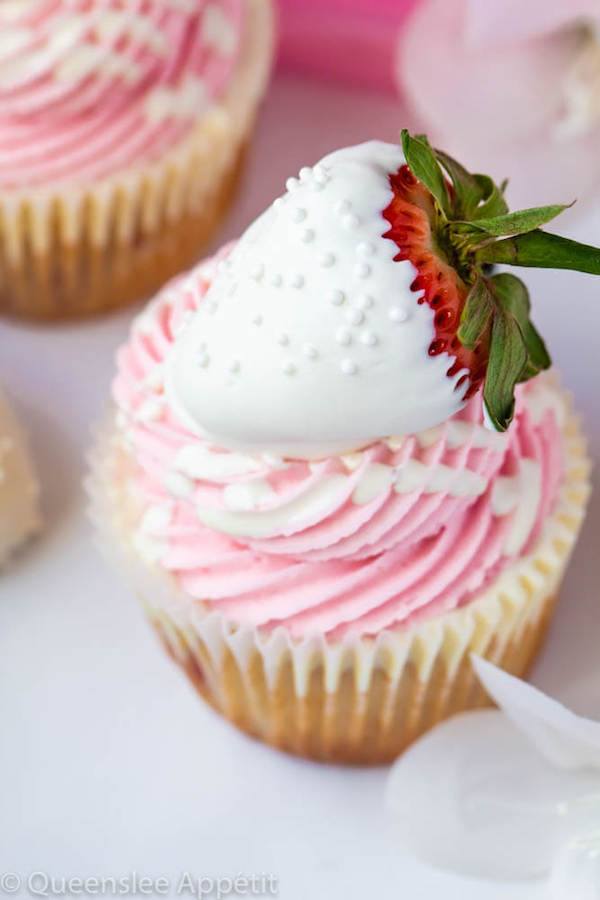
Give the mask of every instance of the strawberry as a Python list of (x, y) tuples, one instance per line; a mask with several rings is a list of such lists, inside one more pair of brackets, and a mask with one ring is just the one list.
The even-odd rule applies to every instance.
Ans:
[(420, 294), (418, 303), (427, 303), (435, 312), (434, 321), (435, 335), (428, 349), (431, 356), (445, 352), (456, 358), (446, 373), (454, 377), (461, 369), (468, 369), (466, 398), (482, 387), (488, 417), (496, 430), (505, 431), (514, 415), (514, 390), (517, 383), (528, 380), (552, 364), (545, 345), (529, 318), (530, 302), (526, 286), (510, 273), (490, 274), (491, 264), (500, 263), (523, 266), (573, 269), (600, 275), (600, 250), (546, 232), (540, 229), (568, 207), (558, 204), (510, 213), (504, 197), (505, 181), (499, 188), (489, 176), (470, 173), (448, 155), (431, 147), (425, 135), (412, 136), (404, 129), (402, 143), (406, 164), (389, 177), (394, 197), (383, 213), (391, 228), (382, 235), (397, 244), (396, 260), (410, 260), (418, 272), (410, 288)]

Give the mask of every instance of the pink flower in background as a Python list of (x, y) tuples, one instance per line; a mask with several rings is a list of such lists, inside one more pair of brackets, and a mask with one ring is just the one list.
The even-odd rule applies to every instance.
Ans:
[(585, 196), (600, 182), (600, 156), (597, 149), (600, 132), (600, 0), (493, 0), (422, 0), (406, 23), (397, 48), (397, 81), (429, 136), (472, 168), (490, 172), (498, 179), (510, 176), (510, 202), (529, 205), (546, 200), (552, 190), (559, 200)]
[(394, 90), (394, 54), (398, 34), (407, 16), (419, 0), (280, 0), (280, 62), (283, 69), (311, 73), (360, 85), (388, 90)]

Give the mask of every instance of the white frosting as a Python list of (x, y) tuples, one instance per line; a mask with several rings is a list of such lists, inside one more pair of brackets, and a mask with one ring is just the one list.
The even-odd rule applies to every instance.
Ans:
[(253, 452), (271, 451), (286, 456), (309, 458), (347, 452), (389, 435), (418, 432), (444, 422), (464, 405), (455, 384), (464, 372), (446, 376), (453, 359), (446, 354), (430, 357), (427, 350), (434, 336), (433, 311), (409, 288), (417, 273), (410, 261), (393, 262), (398, 247), (382, 236), (389, 226), (381, 214), (393, 198), (388, 176), (405, 162), (397, 145), (371, 142), (333, 153), (287, 182), (288, 189), (244, 234), (228, 259), (220, 264), (217, 275), (189, 328), (178, 338), (168, 360), (166, 385), (169, 402), (190, 429), (218, 445)]
[(221, 55), (230, 56), (236, 50), (237, 38), (235, 27), (223, 9), (215, 3), (209, 3), (204, 11), (202, 36), (206, 45), (212, 48)]
[(178, 450), (173, 466), (175, 470), (191, 478), (219, 482), (226, 482), (232, 477), (247, 474), (262, 468), (261, 462), (253, 457), (237, 453), (222, 453), (214, 452), (201, 444), (189, 444)]
[(196, 507), (197, 516), (203, 524), (214, 530), (238, 537), (265, 538), (278, 534), (289, 534), (294, 532), (297, 521), (318, 520), (342, 494), (346, 486), (347, 476), (340, 474), (331, 474), (297, 498), (273, 510), (249, 511), (238, 512), (202, 507)]
[(226, 507), (231, 510), (246, 511), (256, 509), (266, 502), (276, 497), (275, 493), (268, 481), (262, 479), (254, 481), (229, 484), (224, 490), (223, 499)]
[(3, 393), (0, 390), (0, 566), (4, 563), (17, 546), (38, 530), (41, 523), (38, 505), (39, 489), (32, 462), (22, 431)]
[(421, 488), (425, 493), (444, 492), (456, 497), (469, 498), (475, 498), (486, 491), (487, 483), (484, 477), (468, 469), (460, 470), (438, 463), (434, 467), (429, 467), (417, 460), (409, 460), (405, 465), (396, 469), (395, 490), (400, 493), (408, 493)]
[[(504, 516), (515, 510), (513, 521), (505, 539), (504, 552), (507, 556), (517, 555), (523, 548), (533, 528), (539, 508), (542, 481), (540, 465), (535, 460), (524, 458), (520, 460), (518, 472), (513, 476), (502, 476), (497, 478), (492, 489), (492, 511), (497, 516)], [(561, 403), (562, 415), (565, 416), (564, 405)], [(545, 409), (550, 408), (546, 404)]]
[(145, 103), (145, 112), (147, 120), (153, 123), (161, 122), (169, 118), (189, 119), (208, 109), (211, 102), (209, 93), (205, 83), (201, 78), (189, 74), (181, 83), (174, 87), (164, 86), (156, 88), (149, 93)]
[(480, 426), (474, 423), (459, 421), (450, 421), (444, 424), (436, 426), (418, 434), (418, 439), (421, 446), (431, 446), (444, 437), (451, 450), (469, 443), (475, 448), (493, 449), (501, 452), (506, 446), (509, 440), (508, 434), (481, 428)]
[(369, 502), (391, 486), (394, 476), (394, 472), (393, 468), (384, 464), (374, 463), (367, 466), (358, 484), (353, 493), (352, 498), (353, 502), (358, 505), (365, 504)]
[(149, 507), (144, 514), (140, 527), (141, 531), (150, 535), (159, 535), (165, 532), (171, 521), (173, 513), (173, 506), (171, 502), (164, 504), (156, 504)]
[[(323, 481), (309, 488), (288, 503), (276, 509), (260, 508), (277, 496), (266, 479), (251, 480), (228, 485), (223, 490), (224, 509), (197, 507), (199, 520), (213, 529), (233, 536), (257, 539), (292, 530), (298, 516), (306, 520), (312, 519), (319, 511), (327, 509), (330, 503), (341, 497), (348, 489), (351, 476), (338, 473), (326, 477)], [(379, 463), (370, 463), (362, 471), (351, 495), (352, 502), (358, 505), (366, 504), (392, 488), (398, 493), (409, 493), (415, 490), (422, 490), (426, 493), (442, 491), (454, 497), (475, 499), (486, 491), (487, 483), (484, 477), (470, 470), (457, 470), (440, 464), (430, 467), (416, 460), (410, 460), (405, 464), (395, 467)], [(214, 470), (216, 475), (213, 480), (218, 481), (224, 478), (224, 470)]]

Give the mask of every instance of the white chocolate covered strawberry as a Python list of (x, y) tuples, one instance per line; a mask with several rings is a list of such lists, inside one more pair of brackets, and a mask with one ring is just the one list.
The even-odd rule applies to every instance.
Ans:
[(224, 259), (204, 301), (172, 352), (168, 365), (169, 401), (189, 427), (219, 445), (307, 458), (355, 449), (385, 436), (417, 432), (448, 420), (482, 384), (487, 413), (494, 427), (506, 430), (514, 412), (514, 386), (550, 365), (548, 353), (529, 319), (529, 300), (525, 286), (511, 274), (487, 274), (487, 262), (567, 267), (600, 272), (600, 252), (538, 230), (565, 207), (559, 205), (509, 214), (502, 192), (488, 176), (472, 175), (446, 155), (431, 148), (425, 137), (414, 138), (403, 132), (403, 148), (375, 141), (338, 151), (287, 181), (287, 190), (243, 235), (228, 258)]

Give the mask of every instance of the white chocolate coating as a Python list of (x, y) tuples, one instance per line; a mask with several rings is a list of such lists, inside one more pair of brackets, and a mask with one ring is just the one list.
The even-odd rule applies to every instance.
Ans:
[(190, 429), (223, 447), (302, 458), (311, 458), (350, 451), (391, 435), (419, 432), (444, 422), (463, 406), (462, 396), (467, 384), (458, 392), (455, 387), (464, 370), (451, 377), (446, 374), (454, 359), (445, 353), (432, 358), (427, 351), (434, 337), (433, 312), (409, 287), (418, 273), (410, 261), (393, 261), (399, 248), (382, 235), (390, 228), (382, 213), (393, 197), (388, 177), (405, 162), (399, 146), (374, 141), (337, 151), (287, 181), (287, 191), (249, 227), (227, 259), (223, 260), (207, 295), (167, 360), (167, 390), (169, 402)]

